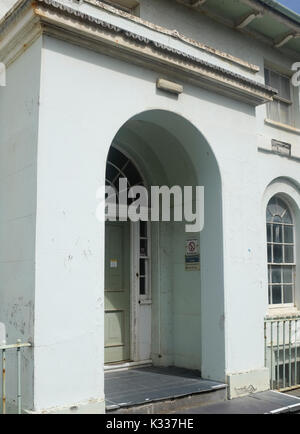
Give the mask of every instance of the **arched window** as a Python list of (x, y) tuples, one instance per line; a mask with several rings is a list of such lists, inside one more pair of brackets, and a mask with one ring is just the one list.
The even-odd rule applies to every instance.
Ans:
[(267, 222), (268, 263), (269, 297), (269, 303), (271, 306), (290, 305), (294, 305), (295, 299), (295, 274), (296, 270), (295, 257), (294, 230), (294, 224), (292, 215), (287, 204), (279, 196), (274, 196), (268, 203), (266, 216)]
[[(108, 156), (107, 160), (106, 175), (106, 185), (113, 187), (118, 196), (119, 188), (119, 179), (122, 178), (127, 180), (127, 187), (128, 191), (131, 187), (138, 185), (143, 185), (143, 181), (141, 176), (138, 170), (132, 161), (120, 151), (116, 147), (111, 146)], [(132, 199), (128, 199), (128, 204), (132, 203)]]

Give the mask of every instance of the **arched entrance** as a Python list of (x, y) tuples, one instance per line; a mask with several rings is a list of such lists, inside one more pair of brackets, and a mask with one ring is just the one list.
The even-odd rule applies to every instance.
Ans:
[[(130, 162), (135, 178), (134, 182), (150, 186), (180, 186), (184, 192), (184, 187), (204, 186), (205, 190), (204, 228), (201, 233), (195, 232), (186, 232), (186, 221), (150, 221), (146, 229), (138, 225), (115, 222), (115, 229), (107, 229), (113, 226), (106, 222), (106, 276), (116, 273), (121, 251), (125, 252), (123, 277), (128, 285), (126, 308), (128, 312), (126, 319), (122, 319), (121, 309), (114, 300), (106, 304), (106, 310), (111, 312), (114, 305), (116, 313), (114, 321), (115, 330), (119, 330), (118, 338), (128, 336), (122, 343), (124, 350), (115, 350), (119, 355), (114, 358), (105, 357), (107, 363), (126, 361), (141, 362), (150, 360), (154, 365), (165, 366), (175, 366), (201, 371), (205, 375), (206, 366), (215, 364), (218, 372), (225, 371), (225, 351), (224, 326), (220, 321), (224, 316), (223, 258), (221, 181), (218, 165), (210, 146), (202, 135), (189, 121), (174, 113), (158, 110), (151, 110), (133, 117), (122, 126), (114, 138), (107, 160), (107, 173), (111, 170), (111, 158), (118, 153), (123, 172)], [(188, 267), (187, 254), (187, 245), (191, 241), (199, 247), (200, 263), (193, 267)], [(147, 266), (141, 262), (142, 245), (144, 236), (147, 244), (146, 255)], [(107, 344), (111, 325), (106, 320), (105, 333)], [(145, 269), (148, 273), (145, 286), (146, 295), (143, 299), (144, 284), (142, 280)], [(118, 233), (118, 242), (109, 241), (114, 237), (110, 232)], [(109, 251), (111, 242), (119, 253)], [(111, 178), (117, 179), (117, 173), (112, 173)], [(122, 333), (120, 324), (125, 325)], [(172, 211), (175, 203), (171, 201)], [(115, 353), (110, 349), (106, 353)]]

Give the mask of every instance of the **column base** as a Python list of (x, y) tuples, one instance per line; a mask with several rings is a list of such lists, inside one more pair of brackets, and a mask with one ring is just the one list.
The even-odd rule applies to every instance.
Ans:
[(228, 398), (231, 399), (248, 395), (251, 393), (262, 392), (270, 389), (269, 368), (263, 368), (261, 369), (253, 370), (249, 371), (227, 374), (228, 392)]
[(92, 400), (87, 402), (76, 404), (70, 406), (47, 409), (36, 411), (25, 411), (25, 413), (30, 414), (105, 414), (105, 402), (102, 398), (102, 400)]

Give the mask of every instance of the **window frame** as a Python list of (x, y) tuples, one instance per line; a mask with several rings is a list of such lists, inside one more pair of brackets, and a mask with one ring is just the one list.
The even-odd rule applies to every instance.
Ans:
[[(295, 217), (292, 209), (287, 201), (278, 194), (274, 194), (268, 201), (266, 211), (266, 226), (267, 248), (268, 253), (267, 256), (268, 280), (268, 309), (273, 309), (296, 308), (296, 276), (297, 262), (296, 255), (297, 249), (296, 242), (297, 244)], [(291, 217), (291, 223), (277, 222), (272, 222), (268, 221), (267, 212), (272, 199), (279, 199), (284, 205)], [(272, 262), (269, 262), (269, 245), (270, 246), (279, 245), (283, 247), (283, 261), (279, 263), (274, 262), (273, 251), (273, 247), (271, 250), (271, 254)], [(281, 286), (281, 297), (282, 303), (275, 304), (269, 302), (273, 299), (272, 288), (274, 286)], [(273, 229), (274, 225), (280, 225), (282, 228), (282, 242), (274, 242), (273, 233)], [(290, 303), (284, 303), (284, 286), (292, 286), (292, 297), (293, 301)], [(272, 282), (271, 274), (274, 267), (279, 267), (281, 274), (281, 282)], [(292, 232), (293, 238), (292, 243), (286, 243), (284, 237), (284, 227), (292, 227)], [(285, 246), (293, 246), (293, 262), (286, 262), (285, 251)], [(285, 267), (289, 267), (292, 268), (292, 282), (284, 282), (283, 277)], [(271, 225), (271, 241), (269, 241), (268, 232), (268, 225)]]
[[(296, 105), (297, 101), (295, 97), (294, 90), (290, 82), (291, 78), (288, 73), (284, 73), (271, 66), (265, 65), (264, 68), (264, 77), (266, 85), (273, 87), (279, 91), (276, 86), (272, 84), (270, 75), (271, 73), (275, 74), (279, 77), (282, 77), (288, 80), (289, 86), (290, 100), (278, 94), (273, 96), (273, 101), (266, 104), (266, 111), (267, 119), (273, 122), (288, 126), (288, 127), (297, 128), (296, 115), (297, 117), (296, 110)], [(287, 122), (282, 118), (282, 114), (281, 116), (278, 107), (278, 118), (274, 118), (271, 113), (272, 109), (271, 107), (274, 102), (286, 104), (289, 108), (288, 117), (289, 115), (289, 121)], [(269, 76), (269, 81), (267, 78), (267, 72)]]

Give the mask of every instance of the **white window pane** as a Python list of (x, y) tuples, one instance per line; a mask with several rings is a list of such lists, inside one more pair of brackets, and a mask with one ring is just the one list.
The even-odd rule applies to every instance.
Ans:
[(272, 300), (271, 296), (272, 292), (272, 289), (269, 285), (268, 290), (269, 305), (270, 304), (272, 304)]
[(284, 229), (284, 242), (287, 243), (293, 243), (294, 238), (293, 233), (293, 226), (285, 226)]
[(290, 111), (291, 113), (291, 107), (290, 105), (283, 102), (279, 102), (279, 112), (280, 122), (286, 124), (290, 124), (291, 122), (291, 116)]
[(280, 95), (281, 97), (286, 99), (289, 100), (291, 99), (290, 82), (290, 81), (287, 77), (281, 76), (281, 84)]
[(294, 283), (293, 282), (293, 268), (291, 267), (284, 267), (283, 270), (283, 283), (290, 284)]
[[(276, 267), (272, 267), (272, 283), (281, 283), (282, 281), (281, 267), (274, 266)], [(290, 282), (285, 282), (288, 283)]]
[(272, 263), (273, 262), (272, 257), (272, 245), (268, 245), (268, 263)]
[(283, 247), (280, 245), (275, 245), (273, 246), (273, 250), (274, 260), (273, 258), (274, 263), (283, 263)]
[(272, 242), (272, 226), (271, 224), (267, 224), (267, 240), (268, 242)]
[(279, 224), (274, 224), (273, 227), (273, 242), (276, 243), (282, 243), (283, 241), (283, 236), (282, 238), (283, 232), (283, 226)]
[(272, 286), (272, 304), (281, 304), (282, 302), (282, 295), (281, 286)]
[(293, 246), (285, 246), (285, 263), (293, 263), (294, 261), (294, 250)]
[(278, 90), (278, 92), (280, 92), (281, 86), (281, 82), (280, 75), (274, 72), (275, 71), (270, 71), (270, 80), (271, 86)]
[(269, 103), (268, 104), (268, 116), (270, 119), (275, 121), (278, 122), (280, 121), (279, 112), (279, 102), (275, 100)]
[(266, 67), (265, 70), (265, 82), (267, 85), (271, 85), (270, 80), (270, 72)]
[(293, 303), (293, 286), (291, 285), (284, 285), (283, 290), (283, 294), (284, 298), (283, 303)]

